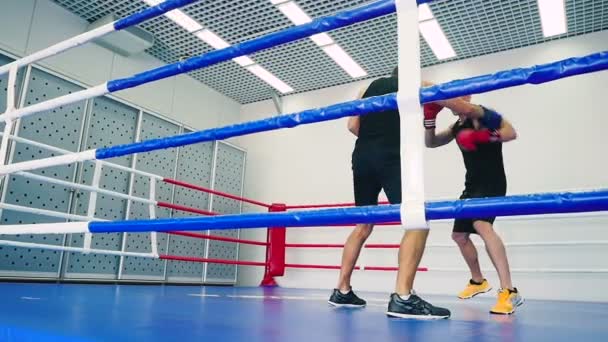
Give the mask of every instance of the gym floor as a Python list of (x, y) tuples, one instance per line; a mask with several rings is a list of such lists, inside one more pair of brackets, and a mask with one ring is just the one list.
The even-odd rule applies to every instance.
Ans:
[(367, 308), (354, 310), (332, 308), (326, 302), (331, 291), (275, 288), (248, 288), (205, 286), (111, 285), (23, 283), (0, 283), (0, 341), (244, 341), (417, 341), (519, 341), (608, 341), (608, 303), (591, 303), (527, 300), (514, 316), (492, 316), (487, 312), (494, 300), (488, 297), (464, 301), (449, 297), (423, 296), (434, 304), (451, 308), (452, 319), (439, 321), (417, 321), (392, 319), (385, 316), (388, 293), (360, 293), (368, 302)]

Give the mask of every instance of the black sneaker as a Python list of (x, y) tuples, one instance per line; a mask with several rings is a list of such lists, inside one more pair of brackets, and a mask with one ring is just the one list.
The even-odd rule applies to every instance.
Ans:
[(341, 307), (358, 308), (366, 306), (366, 301), (356, 296), (352, 289), (346, 294), (341, 293), (338, 289), (334, 289), (334, 290), (328, 302), (331, 305), (337, 307)]
[(437, 319), (444, 319), (450, 317), (450, 311), (444, 308), (436, 307), (425, 301), (414, 293), (412, 293), (408, 299), (404, 300), (395, 293), (392, 293), (390, 299), (387, 314), (389, 316), (401, 318), (420, 319), (426, 320)]

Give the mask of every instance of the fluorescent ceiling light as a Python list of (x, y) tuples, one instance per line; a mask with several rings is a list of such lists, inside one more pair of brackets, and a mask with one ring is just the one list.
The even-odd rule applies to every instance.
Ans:
[(563, 0), (538, 0), (538, 6), (540, 14), (543, 33), (544, 37), (549, 37), (566, 33), (567, 31), (566, 14)]
[[(230, 44), (214, 33), (208, 29), (204, 29), (195, 33), (194, 34), (200, 39), (211, 46), (216, 49), (223, 49), (231, 46)], [(246, 66), (256, 63), (252, 59), (246, 56), (242, 56), (233, 59), (236, 63), (242, 66)]]
[(227, 42), (208, 29), (204, 29), (195, 33), (195, 35), (203, 41), (211, 46), (216, 49), (221, 49), (226, 48), (230, 46)]
[(419, 6), (418, 5), (419, 17), (420, 18), (418, 18), (420, 22), (432, 19), (434, 18), (434, 16), (428, 4), (423, 4)]
[(247, 56), (243, 56), (235, 58), (234, 57), (233, 61), (240, 65), (244, 67), (250, 65), (255, 64), (255, 63), (252, 59)]
[(280, 92), (284, 94), (285, 93), (293, 92), (293, 88), (292, 88), (267, 70), (258, 64), (256, 64), (246, 67), (246, 69)]
[(367, 72), (360, 67), (340, 46), (336, 44), (326, 46), (322, 47), (325, 53), (331, 57), (336, 63), (348, 73), (351, 77), (356, 78), (366, 76)]
[[(354, 78), (366, 76), (367, 72), (360, 67), (339, 45), (335, 44), (334, 40), (327, 33), (322, 33), (311, 36), (310, 38), (316, 45), (320, 47), (342, 68), (352, 77)], [(270, 0), (272, 4), (275, 4), (278, 9), (295, 25), (302, 25), (312, 22), (311, 17), (297, 5), (295, 1), (275, 0)]]
[(204, 28), (196, 21), (181, 11), (176, 9), (166, 13), (165, 15), (174, 22), (191, 33), (200, 30)]
[[(195, 20), (180, 10), (176, 9), (169, 12), (165, 13), (165, 16), (189, 32), (196, 32), (204, 28)], [(155, 6), (164, 1), (160, 0), (144, 0), (144, 2), (150, 6)]]
[(333, 44), (334, 42), (333, 40), (328, 34), (324, 33), (319, 33), (321, 34), (316, 34), (310, 37), (310, 38), (317, 46), (321, 47), (327, 45)]
[(437, 58), (441, 60), (444, 59), (451, 58), (456, 56), (456, 54), (444, 33), (436, 20), (434, 19), (420, 23), (420, 32), (430, 47)]
[(296, 25), (300, 25), (308, 23), (312, 21), (311, 17), (306, 14), (295, 2), (292, 1), (284, 3), (278, 5), (277, 8), (288, 18)]
[[(297, 25), (301, 25), (312, 22), (311, 17), (306, 14), (295, 2), (292, 1), (280, 3), (277, 7), (293, 24)], [(309, 38), (319, 46), (329, 45), (334, 43), (333, 39), (329, 35), (325, 33), (321, 33), (319, 34), (315, 34)], [(271, 1), (273, 4), (278, 2), (276, 1)]]
[[(207, 29), (203, 29), (203, 26), (182, 11), (176, 9), (164, 14), (170, 19), (180, 26), (187, 30), (188, 32), (193, 33), (200, 39), (212, 47), (217, 50), (226, 48), (231, 46), (229, 43), (213, 32)], [(264, 68), (258, 65), (248, 56), (242, 56), (233, 59), (233, 61), (242, 66), (282, 93), (292, 92), (293, 89)], [(330, 36), (324, 37), (320, 33), (316, 39), (321, 43), (327, 44), (328, 40), (332, 43)], [(162, 2), (162, 0), (142, 0), (150, 6), (155, 6)], [(285, 0), (271, 0), (277, 3)]]

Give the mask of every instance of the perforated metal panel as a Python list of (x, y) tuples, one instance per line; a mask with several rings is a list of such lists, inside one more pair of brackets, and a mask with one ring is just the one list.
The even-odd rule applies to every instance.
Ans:
[[(84, 149), (88, 149), (134, 142), (138, 110), (108, 98), (97, 98), (93, 101), (85, 138)], [(66, 269), (65, 277), (114, 277), (118, 274), (119, 257), (115, 256), (93, 254), (85, 255), (78, 253), (70, 253)], [(126, 200), (107, 195), (99, 194), (97, 199), (95, 217), (111, 220), (123, 220), (126, 216)], [(101, 188), (110, 190), (125, 194), (128, 193), (130, 173), (109, 167), (103, 167), (100, 184)], [(94, 234), (92, 240), (92, 248), (115, 250), (120, 250), (122, 245), (122, 233), (115, 233), (111, 234)], [(76, 208), (76, 214), (87, 215), (89, 192), (78, 192), (78, 198)], [(93, 176), (94, 167), (93, 163), (86, 163), (79, 181), (84, 184), (91, 184)], [(83, 246), (83, 234), (72, 234), (70, 238), (70, 246)], [(114, 163), (126, 166), (130, 165), (132, 156), (127, 156), (110, 160)]]
[[(546, 39), (542, 35), (536, 0), (444, 0), (431, 3), (430, 7), (457, 53), (457, 60), (608, 29), (608, 0), (565, 0), (568, 22), (568, 33), (562, 36)], [(185, 12), (232, 44), (240, 42), (292, 26), (291, 22), (274, 7), (269, 0), (218, 0), (214, 1), (200, 1), (184, 8)], [(300, 92), (352, 82), (351, 78), (317, 47), (308, 40), (253, 55), (256, 61)], [(397, 62), (396, 16), (390, 15), (329, 33), (333, 39), (343, 47), (368, 73), (370, 78), (388, 74)], [(190, 74), (195, 78), (243, 104), (270, 98), (270, 87), (233, 62), (228, 62)], [(209, 51), (210, 47), (165, 17), (161, 17), (142, 23), (142, 27), (155, 35), (157, 41), (147, 52), (168, 63), (178, 61), (182, 56), (199, 54)], [(52, 0), (90, 22), (110, 13), (124, 16), (145, 8), (144, 2), (140, 0), (97, 1), (93, 0)], [(372, 0), (294, 0), (313, 18), (331, 14), (367, 3)], [(437, 60), (424, 41), (421, 45), (422, 66), (427, 66), (444, 62)]]
[[(218, 142), (215, 167), (214, 189), (238, 196), (242, 195), (245, 152), (242, 150), (222, 142)], [(208, 264), (206, 268), (206, 274), (205, 278), (206, 282), (232, 283), (236, 282), (236, 265), (214, 264)], [(234, 260), (238, 260), (238, 244), (228, 242), (214, 241), (208, 241), (208, 257), (211, 258)], [(219, 196), (213, 196), (212, 207), (213, 211), (223, 214), (237, 214), (241, 212), (241, 202), (223, 197)], [(220, 236), (239, 237), (239, 230), (219, 230), (211, 231), (211, 234)]]
[[(176, 165), (177, 148), (137, 154), (136, 168), (148, 172), (165, 177), (173, 178)], [(152, 259), (125, 257), (123, 261), (123, 269), (122, 278), (127, 279), (135, 279), (164, 278), (165, 261)], [(144, 140), (175, 135), (179, 133), (180, 127), (158, 117), (143, 113), (140, 131), (140, 140)], [(129, 252), (151, 252), (150, 233), (127, 233), (126, 238), (125, 250)], [(134, 176), (133, 196), (148, 198), (150, 181), (148, 177), (138, 176)], [(131, 202), (129, 219), (150, 219), (149, 206), (142, 203)], [(156, 200), (171, 203), (173, 186), (158, 180), (156, 184)], [(158, 233), (157, 237), (159, 253), (166, 253), (168, 240), (167, 235)], [(167, 218), (171, 216), (171, 210), (163, 208), (156, 208), (156, 218)]]
[[(75, 104), (44, 112), (22, 119), (17, 130), (19, 136), (72, 151), (78, 151), (79, 141), (85, 106), (83, 101)], [(8, 183), (5, 202), (13, 204), (68, 213), (71, 195), (71, 189), (32, 180), (19, 176), (11, 176)], [(56, 276), (60, 267), (61, 253), (56, 251), (8, 247), (0, 247), (0, 270), (12, 272), (25, 272), (36, 275)], [(33, 69), (30, 77), (25, 101), (26, 105), (34, 104), (45, 100), (77, 91), (82, 88), (39, 70)], [(2, 224), (62, 222), (62, 219), (4, 210), (2, 214)], [(54, 153), (22, 144), (15, 144), (13, 162), (17, 162), (54, 156)], [(50, 235), (4, 235), (0, 238), (19, 241), (59, 245), (63, 244), (64, 236), (60, 234)], [(33, 171), (33, 173), (73, 182), (75, 166), (71, 165), (49, 168)]]
[[(179, 180), (209, 188), (210, 186), (213, 155), (213, 143), (203, 143), (180, 148), (178, 155), (177, 178)], [(203, 257), (205, 256), (205, 240), (176, 236), (170, 236), (169, 249), (169, 254), (177, 255)], [(203, 264), (188, 262), (172, 262), (167, 263), (167, 278), (170, 280), (202, 281), (203, 275)], [(208, 194), (198, 191), (187, 189), (183, 187), (176, 187), (174, 195), (174, 203), (181, 205), (205, 210), (209, 210), (209, 198)], [(173, 211), (173, 217), (184, 217), (199, 216), (201, 215), (180, 211)]]

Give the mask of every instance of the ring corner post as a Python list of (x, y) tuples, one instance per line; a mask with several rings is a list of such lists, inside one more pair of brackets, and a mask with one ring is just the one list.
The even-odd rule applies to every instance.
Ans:
[[(268, 227), (267, 231), (267, 235), (266, 264), (264, 276), (260, 286), (269, 287), (279, 286), (274, 277), (284, 276), (285, 270), (285, 259), (286, 227)], [(287, 206), (283, 204), (272, 203), (268, 210), (270, 212), (286, 212)]]

